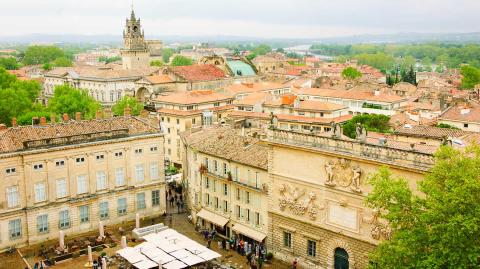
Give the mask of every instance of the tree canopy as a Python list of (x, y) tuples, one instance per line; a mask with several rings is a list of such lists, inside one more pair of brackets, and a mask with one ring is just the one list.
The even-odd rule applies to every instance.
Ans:
[(103, 62), (107, 64), (112, 62), (119, 61), (122, 59), (120, 56), (110, 57), (102, 56), (98, 58), (99, 63), (100, 62)]
[(174, 57), (171, 63), (171, 66), (188, 66), (193, 64), (192, 60), (190, 58), (180, 55), (178, 55)]
[(150, 62), (150, 66), (153, 66), (160, 67), (164, 66), (164, 63), (160, 60), (154, 60)]
[(71, 60), (69, 58), (65, 57), (59, 57), (53, 61), (53, 65), (56, 67), (69, 67), (73, 66), (73, 64)]
[(25, 55), (23, 59), (24, 64), (28, 65), (37, 64), (44, 64), (52, 62), (58, 58), (65, 57), (63, 50), (55, 46), (30, 46), (25, 50)]
[(164, 63), (169, 63), (170, 61), (170, 57), (174, 54), (174, 50), (169, 48), (166, 48), (162, 50), (162, 58)]
[(131, 114), (135, 116), (140, 114), (140, 113), (143, 109), (144, 108), (143, 103), (136, 101), (138, 100), (134, 97), (129, 96), (125, 96), (120, 100), (112, 107), (112, 111), (114, 115), (119, 116), (124, 115), (124, 110), (128, 105), (131, 109)]
[(84, 118), (89, 119), (94, 118), (96, 111), (100, 109), (101, 105), (94, 98), (90, 96), (86, 90), (74, 88), (68, 85), (63, 85), (55, 87), (54, 94), (53, 98), (50, 99), (48, 107), (50, 111), (55, 113), (59, 115), (66, 113), (70, 115), (70, 117), (74, 117), (76, 112), (81, 112)]
[(352, 67), (348, 67), (344, 69), (341, 74), (344, 79), (353, 80), (360, 78), (362, 76), (361, 72), (356, 69), (357, 68)]
[(365, 127), (367, 131), (372, 131), (376, 132), (385, 133), (390, 131), (389, 121), (390, 117), (383, 115), (369, 114), (371, 115), (359, 115), (355, 116), (350, 120), (346, 122), (343, 126), (343, 134), (351, 138), (356, 138), (356, 130), (357, 122), (361, 124)]
[(435, 164), (426, 175), (424, 179), (418, 183), (419, 194), (412, 192), (406, 179), (394, 177), (387, 168), (382, 168), (369, 179), (373, 189), (366, 199), (366, 203), (369, 207), (379, 210), (380, 217), (388, 222), (392, 229), (391, 239), (382, 241), (370, 256), (373, 268), (453, 268), (477, 268), (479, 263), (480, 247), (480, 148), (476, 145), (459, 150), (444, 145), (435, 155)]
[(23, 114), (31, 110), (34, 105), (34, 103), (40, 92), (41, 88), (40, 84), (36, 81), (25, 81), (17, 80), (16, 75), (11, 75), (4, 69), (0, 67), (0, 122), (10, 126), (12, 118)]
[(2, 67), (7, 70), (15, 70), (19, 68), (19, 66), (17, 62), (16, 58), (12, 57), (5, 57), (7, 58), (0, 57), (0, 67)]
[(473, 89), (476, 85), (480, 83), (480, 69), (478, 69), (472, 66), (463, 66), (461, 69), (461, 73), (463, 76), (461, 83), (461, 88), (464, 89)]

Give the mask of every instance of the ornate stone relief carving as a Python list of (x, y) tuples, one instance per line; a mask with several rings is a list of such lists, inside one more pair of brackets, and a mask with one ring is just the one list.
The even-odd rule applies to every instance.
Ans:
[(288, 209), (295, 215), (305, 215), (306, 212), (311, 220), (316, 220), (317, 216), (319, 210), (322, 210), (326, 207), (315, 204), (316, 197), (316, 193), (313, 191), (309, 192), (307, 196), (303, 199), (299, 199), (305, 196), (306, 190), (300, 190), (297, 186), (290, 191), (288, 187), (284, 184), (282, 184), (279, 189), (280, 194), (279, 203), (279, 207), (281, 211)]
[(332, 187), (337, 185), (341, 187), (347, 188), (348, 187), (355, 192), (360, 193), (362, 192), (361, 188), (361, 179), (363, 174), (362, 170), (358, 164), (352, 165), (350, 160), (339, 158), (335, 163), (332, 159), (325, 164), (326, 178), (325, 185)]
[(368, 218), (364, 217), (363, 218), (363, 222), (367, 223), (372, 225), (371, 232), (371, 237), (376, 240), (380, 240), (382, 238), (387, 239), (387, 240), (391, 238), (392, 231), (390, 227), (387, 223), (382, 223), (379, 219), (380, 213), (378, 209), (374, 209), (372, 212), (372, 216)]

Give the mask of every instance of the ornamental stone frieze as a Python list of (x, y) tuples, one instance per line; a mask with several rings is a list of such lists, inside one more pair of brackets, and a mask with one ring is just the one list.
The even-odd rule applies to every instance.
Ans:
[(371, 230), (371, 237), (376, 240), (379, 240), (383, 238), (387, 240), (391, 238), (392, 231), (390, 226), (386, 223), (382, 223), (380, 219), (379, 220), (380, 215), (380, 211), (378, 209), (374, 209), (372, 212), (372, 216), (368, 217), (363, 217), (362, 221), (366, 223), (372, 225)]
[(279, 188), (280, 195), (279, 202), (279, 207), (281, 211), (285, 211), (287, 209), (295, 215), (304, 216), (306, 213), (311, 220), (317, 220), (318, 211), (324, 209), (324, 206), (318, 206), (315, 202), (316, 198), (316, 194), (313, 190), (306, 195), (306, 189), (301, 190), (297, 187), (291, 189), (283, 183)]
[(326, 176), (325, 185), (331, 187), (339, 186), (345, 188), (349, 188), (353, 191), (358, 193), (362, 193), (361, 186), (361, 180), (364, 173), (358, 164), (352, 164), (351, 161), (343, 158), (338, 158), (336, 161), (332, 160), (326, 161), (325, 166)]

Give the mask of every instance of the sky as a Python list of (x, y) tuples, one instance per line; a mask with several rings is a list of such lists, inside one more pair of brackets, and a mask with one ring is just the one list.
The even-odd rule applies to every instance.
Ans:
[[(480, 9), (480, 0), (301, 0), (132, 0), (136, 16), (141, 18), (146, 37), (150, 35), (161, 36), (232, 36), (278, 38), (314, 38), (333, 37), (366, 34), (407, 33), (411, 32), (422, 33), (435, 33), (480, 32), (480, 24), (476, 18)], [(0, 0), (0, 36), (9, 36), (31, 34), (121, 35), (125, 22), (125, 18), (129, 16), (132, 4), (131, 0)]]

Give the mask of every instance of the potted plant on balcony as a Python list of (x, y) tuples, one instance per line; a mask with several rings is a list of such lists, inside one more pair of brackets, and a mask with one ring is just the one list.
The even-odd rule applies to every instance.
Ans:
[(228, 181), (233, 181), (233, 179), (232, 175), (230, 171), (227, 172), (227, 177)]
[(199, 168), (199, 172), (202, 174), (203, 174), (207, 173), (208, 169), (207, 168), (204, 164), (201, 164)]

